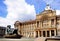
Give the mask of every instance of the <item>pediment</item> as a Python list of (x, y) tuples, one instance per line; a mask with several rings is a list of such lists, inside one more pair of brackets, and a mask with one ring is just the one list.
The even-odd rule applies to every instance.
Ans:
[(51, 10), (45, 10), (40, 14), (48, 14), (54, 12)]
[(44, 14), (45, 15), (42, 15), (40, 19), (41, 21), (48, 20), (49, 16)]
[(45, 20), (49, 18), (50, 17), (56, 16), (56, 11), (48, 10), (44, 10), (44, 11), (36, 16), (36, 19)]

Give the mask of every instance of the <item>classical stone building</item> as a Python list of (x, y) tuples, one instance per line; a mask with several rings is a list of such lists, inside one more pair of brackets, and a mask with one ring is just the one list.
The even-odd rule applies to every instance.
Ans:
[(37, 15), (36, 14), (36, 19), (35, 20), (25, 21), (27, 22), (22, 22), (16, 21), (14, 25), (18, 30), (18, 34), (19, 33), (24, 36), (27, 37), (50, 37), (58, 35), (60, 35), (60, 15), (56, 15), (56, 11), (51, 9), (48, 4), (44, 11)]
[(0, 38), (4, 36), (5, 34), (6, 27), (0, 26)]

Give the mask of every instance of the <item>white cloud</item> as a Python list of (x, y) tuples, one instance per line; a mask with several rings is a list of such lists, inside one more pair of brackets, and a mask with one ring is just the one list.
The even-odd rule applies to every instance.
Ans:
[(0, 16), (0, 23), (1, 21), (0, 25), (5, 25), (3, 26), (9, 25), (7, 24), (13, 25), (16, 20), (25, 21), (23, 20), (27, 21), (25, 20), (35, 19), (36, 17), (36, 15), (34, 5), (30, 5), (25, 2), (25, 0), (5, 0), (4, 3), (6, 4), (8, 13), (6, 17), (7, 18), (1, 18)]
[[(30, 5), (25, 2), (25, 0), (12, 0), (14, 1), (10, 0), (6, 0), (5, 3), (7, 6), (8, 13), (7, 18), (9, 19), (14, 19), (19, 20), (17, 19), (23, 20), (25, 20), (26, 17), (28, 20), (33, 18), (34, 20), (36, 15), (34, 5)], [(32, 16), (29, 18), (27, 17)], [(13, 18), (11, 18), (11, 17), (12, 17)], [(21, 19), (21, 18), (22, 18), (23, 19)]]
[(7, 25), (11, 25), (13, 29), (14, 26), (14, 22), (16, 22), (14, 20), (10, 20), (9, 18), (9, 20), (6, 18), (4, 18), (0, 17), (0, 26), (1, 26), (7, 27)]
[[(12, 22), (14, 21), (11, 22), (11, 20), (9, 20), (7, 18), (2, 18), (2, 17), (0, 17), (0, 26), (5, 26), (6, 27), (7, 25), (12, 25), (13, 26), (13, 23)], [(12, 24), (11, 24), (12, 23)]]
[(60, 15), (60, 10), (56, 10), (56, 15)]

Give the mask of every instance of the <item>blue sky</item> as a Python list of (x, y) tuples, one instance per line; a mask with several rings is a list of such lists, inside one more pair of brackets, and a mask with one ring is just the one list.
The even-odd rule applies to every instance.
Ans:
[(37, 14), (43, 11), (46, 6), (46, 3), (42, 0), (28, 0), (30, 1), (26, 0), (27, 3), (31, 5), (34, 5), (36, 11), (36, 15)]
[(35, 6), (36, 14), (37, 14), (43, 11), (46, 6), (46, 4), (49, 4), (50, 5), (52, 9), (59, 10), (60, 10), (60, 0), (26, 0), (27, 3)]
[(2, 2), (5, 0), (0, 0), (0, 16), (2, 17), (6, 17), (7, 13), (7, 9), (6, 11), (7, 8), (5, 4)]
[[(9, 25), (7, 24), (13, 25), (15, 21), (19, 20), (20, 21), (32, 20), (36, 18), (36, 14), (40, 14), (43, 10), (44, 11), (45, 8), (48, 3), (50, 5), (52, 9), (59, 10), (60, 10), (60, 4), (60, 0), (0, 0), (0, 26), (3, 25), (1, 26), (5, 25), (3, 26)], [(60, 11), (58, 12), (60, 15)]]
[[(59, 5), (60, 7), (60, 0), (52, 0), (54, 1), (50, 0), (45, 1), (47, 0), (25, 0), (28, 4), (33, 5), (34, 5), (36, 13), (37, 14), (43, 11), (46, 6), (46, 5), (48, 2), (53, 9), (60, 9)], [(2, 2), (6, 0), (0, 0), (0, 16), (2, 17), (6, 17), (6, 16), (8, 12), (7, 11), (7, 6)], [(53, 2), (51, 2), (51, 1), (52, 1)], [(49, 3), (49, 2), (50, 2), (50, 3)]]

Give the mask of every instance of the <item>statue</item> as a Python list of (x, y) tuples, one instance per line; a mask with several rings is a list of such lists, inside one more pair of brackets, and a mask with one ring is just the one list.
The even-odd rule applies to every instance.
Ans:
[(23, 36), (18, 34), (18, 29), (14, 29), (13, 33), (12, 34), (11, 27), (9, 24), (7, 27), (7, 34), (3, 37), (6, 38), (21, 38)]
[(11, 25), (8, 25), (6, 31), (7, 29), (7, 34), (12, 34)]

